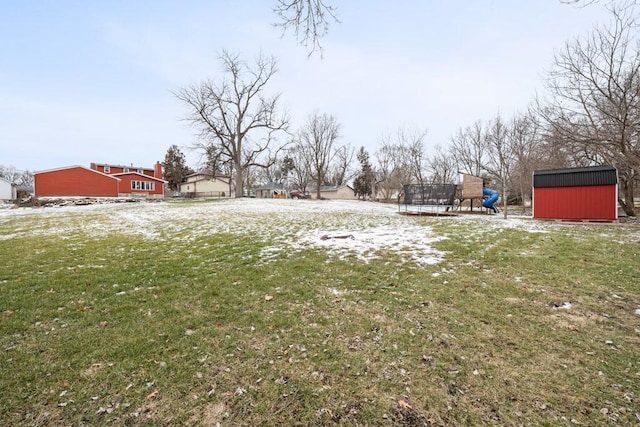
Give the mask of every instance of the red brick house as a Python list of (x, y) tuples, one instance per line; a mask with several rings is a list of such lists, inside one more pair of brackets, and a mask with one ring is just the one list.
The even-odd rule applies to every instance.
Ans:
[(143, 168), (91, 163), (91, 169), (80, 166), (73, 166), (37, 172), (34, 175), (34, 190), (36, 197), (122, 197), (141, 196), (159, 198), (164, 197), (164, 186), (165, 182), (162, 178), (162, 166), (158, 161), (154, 168)]

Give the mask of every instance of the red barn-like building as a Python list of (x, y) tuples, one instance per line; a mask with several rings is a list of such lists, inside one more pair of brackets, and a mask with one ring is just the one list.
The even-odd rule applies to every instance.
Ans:
[(118, 197), (120, 178), (106, 174), (80, 166), (71, 166), (62, 168), (36, 172), (34, 175), (34, 194), (38, 197)]
[(162, 178), (162, 166), (158, 161), (154, 168), (141, 168), (91, 163), (91, 169), (80, 166), (73, 166), (38, 172), (34, 173), (34, 190), (36, 197), (126, 197), (130, 196), (163, 197), (165, 182)]
[(533, 175), (533, 217), (539, 219), (582, 220), (605, 221), (612, 221), (617, 220), (617, 207), (618, 187), (617, 170), (610, 166), (597, 166), (595, 167), (573, 168), (542, 170), (535, 171)]

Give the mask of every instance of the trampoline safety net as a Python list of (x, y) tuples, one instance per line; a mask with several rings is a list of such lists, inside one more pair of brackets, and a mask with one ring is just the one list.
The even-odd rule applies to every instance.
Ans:
[(410, 209), (411, 206), (420, 207), (431, 207), (435, 209), (446, 208), (453, 208), (455, 199), (457, 185), (453, 184), (434, 184), (428, 185), (411, 184), (403, 186), (403, 197), (399, 200), (399, 204), (404, 206), (405, 209)]

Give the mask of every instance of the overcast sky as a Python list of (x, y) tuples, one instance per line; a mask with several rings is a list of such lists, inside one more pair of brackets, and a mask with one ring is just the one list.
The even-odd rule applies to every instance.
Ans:
[(282, 93), (282, 107), (289, 111), (294, 130), (314, 111), (335, 115), (342, 128), (342, 141), (367, 148), (373, 154), (382, 135), (394, 132), (400, 125), (428, 129), (427, 145), (446, 145), (458, 128), (501, 114), (506, 117), (525, 108), (542, 85), (545, 72), (550, 68), (554, 51), (571, 38), (588, 32), (595, 24), (609, 21), (606, 12), (598, 4), (583, 8), (560, 4), (560, 0), (372, 0), (330, 1), (338, 6), (339, 24), (334, 24), (323, 42), (324, 55), (308, 57), (304, 47), (297, 45), (292, 34), (282, 37), (272, 10), (276, 0), (56, 0), (22, 1), (0, 0), (0, 165), (37, 171), (95, 162), (149, 167), (163, 159), (170, 145), (179, 145), (193, 168), (201, 157), (189, 148), (197, 139), (182, 119), (187, 111), (171, 93), (183, 86), (209, 78), (221, 81), (219, 55), (223, 49), (239, 53), (250, 62), (259, 52), (277, 57), (279, 72), (267, 90)]

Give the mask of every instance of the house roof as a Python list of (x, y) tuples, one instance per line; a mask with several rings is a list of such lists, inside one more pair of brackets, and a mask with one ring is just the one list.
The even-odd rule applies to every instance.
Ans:
[(69, 166), (57, 168), (46, 170), (38, 171), (34, 172), (34, 176), (38, 174), (45, 173), (60, 171), (69, 169), (73, 169), (80, 168), (90, 172), (114, 179), (120, 181), (121, 179), (113, 175), (103, 173), (96, 170), (77, 165), (72, 165), (74, 166)]
[(3, 177), (0, 176), (0, 181), (2, 181), (8, 183), (12, 185), (14, 185), (16, 184), (12, 182)]
[(284, 184), (280, 183), (279, 183), (270, 182), (263, 185), (256, 187), (255, 188), (256, 191), (263, 190), (284, 190)]
[(342, 185), (340, 186), (326, 186), (320, 187), (320, 191), (323, 192), (332, 192), (337, 191), (341, 189), (346, 187), (352, 190), (354, 189), (349, 185)]
[(91, 163), (91, 166), (96, 166), (111, 167), (118, 168), (139, 169), (151, 171), (155, 171), (153, 167), (146, 167), (134, 166), (133, 164), (129, 165), (122, 165), (103, 163)]
[(124, 173), (119, 173), (111, 174), (111, 176), (124, 176), (135, 175), (139, 176), (148, 180), (152, 180), (161, 182), (165, 183), (169, 182), (162, 179), (147, 175), (139, 173), (140, 172), (122, 172)]

